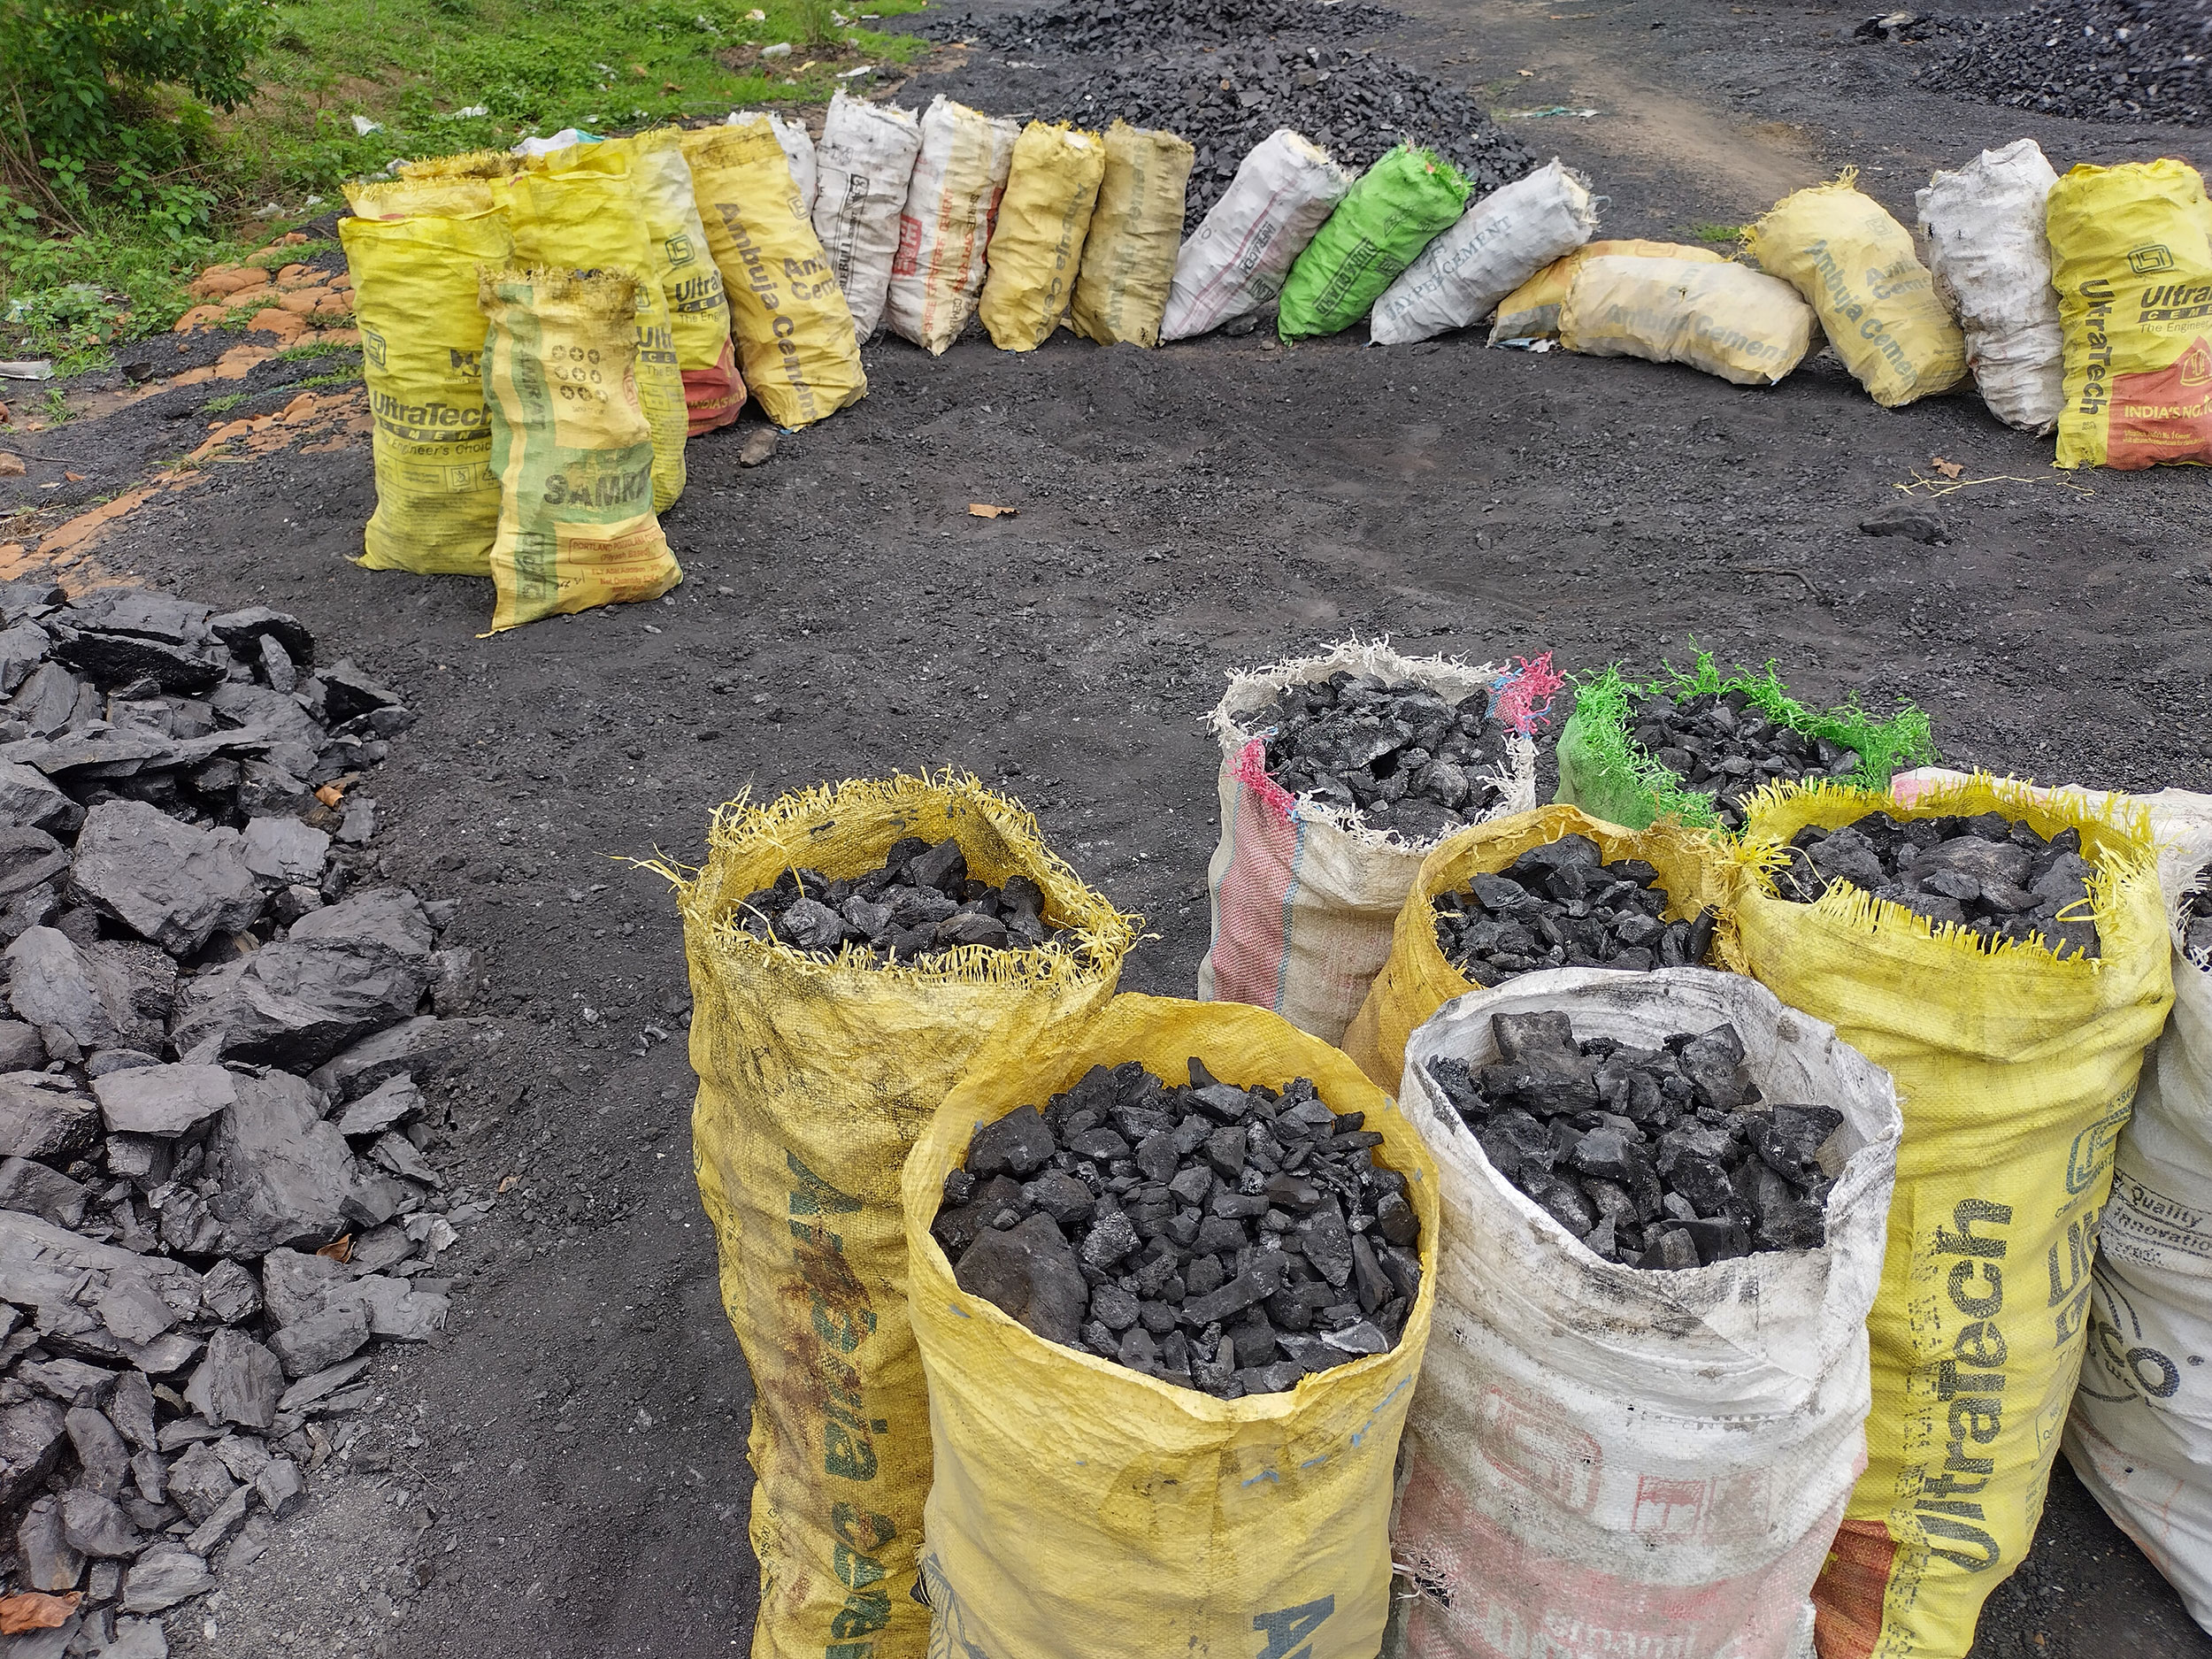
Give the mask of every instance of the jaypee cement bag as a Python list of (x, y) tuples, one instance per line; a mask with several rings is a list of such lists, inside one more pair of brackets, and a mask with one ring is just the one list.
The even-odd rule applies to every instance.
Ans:
[(1557, 336), (1558, 316), (1577, 272), (1591, 258), (1616, 257), (1680, 259), (1706, 264), (1724, 263), (1724, 256), (1710, 248), (1632, 239), (1593, 241), (1550, 263), (1500, 302), (1486, 341), (1490, 346), (1521, 345)]
[(1400, 145), (1386, 154), (1361, 175), (1294, 264), (1281, 293), (1278, 330), (1283, 339), (1337, 334), (1365, 317), (1377, 299), (1435, 237), (1458, 220), (1471, 190), (1467, 180), (1448, 162), (1429, 151)]
[(639, 404), (634, 377), (636, 288), (645, 279), (611, 270), (583, 276), (543, 270), (482, 273), (479, 300), (488, 326), (482, 376), (492, 431), (491, 465), (503, 488), (498, 534), (488, 558), (496, 592), (494, 633), (556, 614), (657, 598), (682, 580), (653, 510), (653, 435)]
[(2047, 224), (2065, 340), (2066, 402), (2059, 424), (2056, 465), (2136, 469), (2170, 461), (2212, 464), (2212, 214), (2199, 173), (2177, 159), (2111, 167), (2076, 166), (2051, 188)]
[[(1266, 776), (1264, 733), (1249, 724), (1286, 686), (1322, 681), (1339, 671), (1429, 687), (1451, 702), (1486, 694), (1494, 710), (1517, 677), (1512, 669), (1435, 658), (1407, 659), (1384, 645), (1354, 641), (1318, 656), (1234, 676), (1210, 720), (1222, 753), (1218, 783), (1221, 833), (1208, 871), (1213, 935), (1199, 974), (1200, 997), (1268, 1007), (1302, 1029), (1333, 1043), (1342, 1036), (1389, 953), (1394, 921), (1427, 852), (1314, 799), (1293, 797)], [(1507, 767), (1494, 781), (1503, 790), (1492, 818), (1534, 806), (1534, 748), (1526, 736), (1510, 738)]]
[(1466, 210), (1458, 221), (1432, 242), (1377, 300), (1371, 320), (1371, 336), (1379, 344), (1410, 343), (1483, 320), (1532, 273), (1588, 242), (1598, 217), (1586, 183), (1555, 158), (1545, 166), (1494, 192)]
[(1743, 855), (1755, 866), (1807, 824), (1836, 828), (1878, 807), (1904, 819), (1995, 812), (2048, 835), (2072, 827), (2095, 871), (2091, 896), (2102, 955), (2059, 960), (2036, 942), (1983, 943), (1839, 882), (1812, 906), (1779, 900), (1765, 875), (1745, 884), (1736, 911), (1743, 954), (1753, 974), (1791, 1007), (1834, 1024), (1839, 1037), (1894, 1075), (1906, 1121), (1881, 1289), (1870, 1320), (1875, 1406), (1869, 1425), (1869, 1463), (1815, 1592), (1822, 1659), (1960, 1659), (1970, 1647), (1982, 1603), (2027, 1554), (2082, 1362), (2096, 1225), (2113, 1179), (2113, 1146), (2130, 1118), (2145, 1049), (2162, 1026), (2172, 996), (2166, 924), (2145, 818), (2116, 802), (2101, 811), (2020, 786), (1977, 778), (1922, 789), (1909, 807), (1836, 787), (1773, 786), (1752, 803)]
[[(1437, 1160), (1445, 1223), (1434, 1333), (1407, 1432), (1393, 1553), (1411, 1572), (1387, 1654), (1509, 1658), (1634, 1654), (1799, 1659), (1813, 1621), (1808, 1595), (1863, 1463), (1869, 1400), (1866, 1316), (1878, 1284), (1901, 1125), (1895, 1089), (1885, 1072), (1748, 979), (1682, 968), (1629, 975), (1588, 969), (1539, 972), (1447, 1004), (1408, 1044), (1402, 1104)], [(1650, 1271), (1603, 1262), (1497, 1171), (1426, 1069), (1447, 1056), (1477, 1066), (1497, 1059), (1494, 1014), (1564, 1011), (1579, 1040), (1601, 1035), (1648, 1048), (1672, 1034), (1733, 1024), (1746, 1048), (1745, 1070), (1768, 1102), (1828, 1105), (1844, 1115), (1821, 1160), (1834, 1180), (1821, 1248), (1761, 1253), (1687, 1271)]]
[(1181, 238), (1186, 191), (1195, 153), (1191, 143), (1169, 132), (1136, 127), (1117, 119), (1105, 134), (1106, 165), (1088, 230), (1070, 319), (1072, 332), (1102, 344), (1131, 343), (1148, 349), (1156, 344)]
[(1911, 234), (1876, 202), (1852, 188), (1852, 173), (1835, 181), (1796, 192), (1778, 204), (1747, 234), (1748, 250), (1764, 272), (1791, 282), (1814, 308), (1834, 350), (1878, 403), (1894, 408), (1952, 388), (1966, 375), (1965, 344), (1958, 326), (1935, 295), (1930, 273), (1919, 261)]
[(900, 240), (900, 223), (922, 136), (913, 112), (852, 97), (841, 91), (833, 95), (816, 156), (818, 185), (810, 218), (851, 313), (858, 339), (872, 337), (880, 319)]
[(2055, 425), (2064, 402), (2063, 340), (2046, 227), (2048, 194), (2057, 176), (2034, 140), (2023, 138), (2002, 150), (1988, 150), (1955, 172), (1938, 172), (1917, 196), (1918, 216), (1936, 290), (1962, 325), (1970, 370), (1988, 408), (2008, 425), (2039, 434)]
[[(920, 1659), (929, 1649), (929, 1611), (913, 1594), (931, 1465), (928, 1409), (908, 1310), (909, 1270), (901, 1171), (949, 1091), (971, 1068), (1042, 1048), (1063, 1025), (1090, 1022), (1110, 998), (1133, 928), (1044, 846), (1029, 815), (968, 779), (947, 776), (850, 782), (717, 813), (703, 869), (674, 872), (695, 1002), (689, 1055), (701, 1083), (693, 1118), (696, 1175), (719, 1250), (722, 1299), (756, 1385), (749, 1455), (757, 1478), (749, 1533), (762, 1571), (754, 1659)], [(1048, 920), (1074, 930), (1070, 943), (1024, 953), (964, 948), (933, 965), (876, 967), (849, 958), (826, 963), (748, 931), (741, 903), (793, 867), (850, 877), (879, 867), (895, 841), (958, 839), (972, 875), (996, 884), (1021, 873), (1042, 887)]]
[(1709, 965), (1741, 972), (1732, 912), (1732, 895), (1740, 877), (1732, 861), (1712, 834), (1667, 824), (1633, 832), (1586, 816), (1571, 806), (1555, 805), (1471, 826), (1442, 841), (1424, 860), (1394, 926), (1391, 950), (1340, 1046), (1379, 1087), (1398, 1094), (1407, 1043), (1412, 1034), (1445, 1002), (1482, 988), (1445, 956), (1437, 939), (1436, 898), (1467, 887), (1477, 873), (1502, 872), (1526, 852), (1574, 834), (1594, 841), (1605, 863), (1637, 858), (1655, 867), (1667, 896), (1665, 920), (1693, 918), (1709, 908), (1716, 913)]
[(898, 249), (887, 293), (885, 319), (891, 331), (935, 356), (949, 349), (973, 313), (986, 275), (985, 254), (1000, 191), (1005, 187), (1020, 127), (1010, 119), (990, 118), (941, 96), (933, 99), (920, 120), (920, 147), (900, 220)]
[[(1183, 1655), (1374, 1659), (1390, 1600), (1388, 1524), (1394, 1459), (1429, 1332), (1438, 1225), (1433, 1166), (1404, 1118), (1342, 1055), (1261, 1010), (1131, 995), (1115, 998), (1101, 1018), (1027, 1049), (1000, 1045), (962, 1079), (909, 1159), (904, 1186), (913, 1326), (926, 1375), (935, 1478), (927, 1500), (923, 1582), (932, 1612), (931, 1654), (1010, 1659), (1155, 1659)], [(1377, 1164), (1402, 1173), (1420, 1225), (1421, 1285), (1394, 1348), (1302, 1379), (1287, 1391), (1223, 1402), (1046, 1340), (959, 1286), (931, 1231), (947, 1174), (962, 1163), (975, 1129), (1074, 1085), (1093, 1065), (1140, 1062), (1158, 1077), (1181, 1081), (1194, 1057), (1227, 1084), (1278, 1087), (1304, 1077), (1338, 1112), (1364, 1112)]]
[(982, 321), (999, 349), (1025, 351), (1041, 345), (1065, 319), (1071, 303), (1086, 238), (1105, 168), (1105, 142), (1097, 134), (1033, 120), (1018, 139), (988, 247), (987, 271), (978, 309)]
[(1160, 332), (1163, 342), (1195, 336), (1263, 308), (1279, 296), (1291, 266), (1350, 188), (1352, 178), (1321, 149), (1289, 128), (1279, 128), (1246, 154), (1229, 186), (1179, 250)]
[(2160, 848), (2161, 883), (2170, 923), (2175, 1002), (2165, 1030), (2147, 1062), (2135, 1111), (2118, 1142), (2111, 1200), (2101, 1219), (2085, 1359), (2063, 1446), (2077, 1475), (2179, 1593), (2197, 1623), (2212, 1631), (2212, 1381), (2199, 1360), (2212, 1349), (2212, 967), (2187, 952), (2179, 911), (2185, 898), (2212, 878), (2212, 797), (2172, 789), (2144, 798)]
[(416, 212), (396, 218), (346, 217), (338, 227), (352, 280), (371, 417), (377, 503), (364, 532), (364, 566), (430, 573), (485, 575), (500, 513), (500, 485), (490, 465), (491, 441), (480, 367), (487, 325), (478, 303), (478, 269), (505, 265), (513, 249), (507, 215), (488, 207), (460, 217)]
[(1810, 346), (1815, 315), (1789, 284), (1741, 265), (1636, 257), (1590, 259), (1578, 269), (1558, 318), (1559, 342), (1564, 349), (1582, 354), (1682, 364), (1740, 386), (1776, 384), (1795, 369)]

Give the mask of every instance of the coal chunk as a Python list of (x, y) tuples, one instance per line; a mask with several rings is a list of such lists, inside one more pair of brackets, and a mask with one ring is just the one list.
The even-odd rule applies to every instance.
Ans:
[(1632, 744), (1677, 776), (1685, 788), (1711, 795), (1718, 820), (1731, 831), (1743, 828), (1745, 797), (1770, 783), (1854, 775), (1861, 766), (1857, 751), (1771, 710), (1742, 687), (1673, 696), (1655, 693), (1632, 694), (1625, 720)]
[(863, 965), (942, 963), (949, 952), (965, 948), (1019, 950), (1070, 943), (1068, 931), (1045, 919), (1043, 889), (1031, 878), (1013, 874), (999, 887), (970, 877), (964, 852), (952, 837), (933, 843), (909, 837), (892, 845), (881, 867), (856, 877), (833, 879), (810, 869), (787, 869), (772, 886), (751, 893), (737, 908), (735, 921), (745, 931), (826, 960), (850, 947)]
[(1632, 858), (1607, 864), (1595, 841), (1571, 833), (1522, 854), (1501, 872), (1475, 874), (1467, 887), (1437, 895), (1432, 904), (1438, 948), (1457, 971), (1477, 984), (1494, 987), (1523, 972), (1560, 967), (1601, 967), (1647, 972), (1658, 967), (1702, 964), (1709, 952), (1716, 915), (1709, 908), (1691, 918), (1665, 919), (1671, 900), (1650, 864)]
[(961, 1288), (986, 1299), (1048, 1340), (1071, 1346), (1078, 1340), (1089, 1301), (1088, 1286), (1064, 1237), (1048, 1217), (1039, 1212), (1012, 1229), (986, 1231), (960, 1259), (954, 1274)]

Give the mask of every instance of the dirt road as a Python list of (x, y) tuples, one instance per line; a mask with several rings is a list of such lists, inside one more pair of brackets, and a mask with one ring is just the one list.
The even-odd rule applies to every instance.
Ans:
[[(1263, 335), (1109, 353), (1063, 336), (1028, 357), (968, 340), (935, 362), (896, 342), (870, 349), (868, 400), (741, 472), (741, 428), (693, 445), (690, 491), (664, 520), (688, 578), (666, 601), (484, 639), (486, 585), (364, 572), (349, 563), (373, 498), (366, 447), (265, 457), (132, 513), (96, 549), (99, 562), (226, 605), (259, 600), (296, 611), (421, 711), (379, 782), (396, 875), (463, 907), (453, 939), (486, 953), (504, 1058), (464, 1089), (449, 1160), (480, 1190), (514, 1180), (488, 1223), (464, 1242), (454, 1328), (441, 1344), (393, 1360), (373, 1448), (322, 1474), (318, 1503), (175, 1634), (178, 1653), (247, 1659), (302, 1652), (521, 1659), (744, 1650), (757, 1589), (746, 1541), (745, 1377), (715, 1298), (712, 1251), (690, 1179), (681, 941), (664, 887), (625, 858), (695, 856), (714, 803), (893, 765), (961, 764), (1019, 794), (1083, 876), (1150, 920), (1124, 984), (1187, 995), (1205, 942), (1204, 864), (1214, 837), (1214, 753), (1201, 725), (1225, 673), (1356, 631), (1478, 658), (1551, 649), (1573, 670), (1702, 644), (1745, 662), (1774, 657), (1809, 696), (1918, 697), (1953, 761), (2123, 786), (2211, 786), (2212, 567), (2201, 473), (2055, 475), (2047, 445), (2001, 429), (1967, 396), (1885, 412), (1827, 361), (1764, 393), (1640, 364), (1486, 352), (1475, 336), (1386, 351), (1345, 338), (1282, 349)], [(2030, 133), (2064, 165), (2176, 152), (2212, 166), (2212, 134), (2032, 119), (1914, 89), (1911, 53), (1847, 42), (1864, 5), (1709, 6), (1681, 0), (1416, 0), (1388, 50), (1512, 109), (1594, 108), (1525, 126), (1597, 182), (1609, 234), (1662, 235), (1752, 218), (1781, 193), (1857, 163), (1863, 184), (1903, 214), (1931, 165)], [(2170, 1659), (2212, 1652), (2161, 1580), (2062, 1471), (2034, 1555), (1992, 1601), (1978, 1656)], [(1937, 457), (1964, 468), (1942, 548), (1858, 533)], [(85, 423), (70, 435), (103, 490), (143, 464), (144, 433)], [(1022, 71), (973, 63), (910, 87), (1020, 110)], [(1019, 506), (1018, 519), (972, 518), (971, 501)]]

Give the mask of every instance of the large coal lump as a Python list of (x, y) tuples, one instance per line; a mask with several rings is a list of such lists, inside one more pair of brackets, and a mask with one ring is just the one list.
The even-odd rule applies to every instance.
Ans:
[(1245, 721), (1248, 729), (1265, 733), (1265, 764), (1269, 777), (1289, 793), (1359, 814), (1370, 827), (1390, 830), (1413, 844), (1435, 841), (1482, 818), (1504, 798), (1509, 765), (1509, 727), (1487, 712), (1486, 695), (1478, 692), (1454, 703), (1429, 687), (1340, 672), (1323, 680), (1287, 686), (1263, 710)]
[(1664, 919), (1670, 899), (1655, 866), (1640, 859), (1604, 862), (1599, 844), (1585, 835), (1571, 834), (1525, 852), (1502, 871), (1475, 875), (1467, 887), (1439, 895), (1433, 904), (1438, 947), (1455, 969), (1476, 984), (1493, 987), (1520, 973), (1559, 967), (1599, 967), (1635, 971), (1702, 964), (1710, 950), (1717, 914), (1709, 905), (1693, 918)]
[(1478, 1141), (1495, 1170), (1602, 1259), (1636, 1268), (1682, 1270), (1772, 1250), (1821, 1247), (1832, 1181), (1820, 1154), (1843, 1120), (1839, 1110), (1818, 1105), (1767, 1102), (1744, 1071), (1745, 1048), (1732, 1025), (1669, 1036), (1655, 1049), (1603, 1038), (1577, 1039), (1564, 1011), (1494, 1015), (1498, 1061), (1478, 1068), (1448, 1056), (1429, 1061), (1427, 1073)]
[(1277, 1089), (1223, 1084), (1194, 1057), (1185, 1083), (1170, 1084), (1136, 1063), (1095, 1067), (1041, 1110), (1027, 1105), (975, 1132), (964, 1165), (949, 1174), (933, 1231), (963, 1288), (992, 1302), (1041, 1337), (1224, 1399), (1288, 1390), (1301, 1377), (1394, 1348), (1420, 1285), (1418, 1222), (1402, 1175), (1373, 1162), (1381, 1138), (1358, 1113), (1337, 1114), (1303, 1078)]
[(2024, 941), (2039, 933), (2057, 956), (2098, 956), (2101, 949), (2092, 896), (2093, 865), (2082, 856), (2079, 831), (2070, 827), (2047, 839), (2028, 825), (1994, 812), (1901, 820), (1883, 810), (1832, 830), (1808, 825), (1782, 850), (1786, 862), (1774, 872), (1777, 891), (1785, 901), (1815, 903), (1835, 884), (1845, 883), (1939, 923), (1954, 924), (1981, 940)]
[(1025, 950), (1057, 941), (1064, 931), (1044, 919), (1043, 889), (1029, 877), (1013, 874), (1000, 887), (970, 876), (964, 853), (953, 838), (935, 843), (909, 836), (892, 846), (881, 867), (856, 877), (833, 879), (811, 870), (786, 870), (771, 887), (753, 892), (740, 906), (739, 925), (747, 932), (827, 960), (850, 944), (876, 958), (876, 964), (928, 963), (961, 946)]
[(1630, 734), (1641, 749), (1683, 780), (1687, 787), (1714, 795), (1717, 816), (1728, 829), (1740, 831), (1744, 823), (1743, 797), (1772, 782), (1849, 776), (1860, 767), (1858, 752), (1832, 741), (1802, 733), (1774, 718), (1742, 690), (1696, 694), (1678, 703), (1664, 695), (1646, 694), (1632, 700)]

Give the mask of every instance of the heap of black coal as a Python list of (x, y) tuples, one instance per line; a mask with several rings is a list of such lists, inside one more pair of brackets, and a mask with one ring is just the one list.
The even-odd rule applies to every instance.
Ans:
[(1345, 40), (1385, 32), (1401, 20), (1397, 14), (1367, 3), (1321, 4), (1319, 0), (1064, 0), (1041, 8), (981, 15), (963, 13), (923, 23), (920, 30), (931, 38), (972, 42), (989, 50), (1033, 58), (1046, 51), (1120, 58), (1171, 45), (1241, 43), (1277, 36), (1315, 42)]
[(1861, 759), (1855, 750), (1830, 740), (1809, 735), (1773, 718), (1740, 689), (1720, 693), (1700, 693), (1678, 703), (1663, 695), (1639, 696), (1631, 709), (1631, 734), (1637, 745), (1683, 780), (1686, 787), (1714, 795), (1718, 818), (1728, 829), (1740, 831), (1743, 825), (1742, 798), (1769, 783), (1823, 777), (1845, 778), (1857, 771)]
[(2029, 826), (1995, 812), (1903, 820), (1878, 810), (1833, 831), (1809, 825), (1793, 835), (1774, 879), (1781, 898), (1803, 903), (1817, 902), (1832, 884), (1845, 883), (1939, 923), (1954, 924), (1985, 941), (2024, 941), (2039, 933), (2057, 955), (2096, 957), (2101, 950), (2091, 893), (2093, 865), (2082, 856), (2079, 833), (2070, 827), (2047, 839)]
[(1247, 725), (1265, 733), (1267, 774), (1291, 794), (1359, 813), (1370, 827), (1392, 831), (1411, 844), (1432, 842), (1481, 818), (1502, 799), (1509, 729), (1486, 711), (1486, 696), (1479, 691), (1454, 703), (1427, 687), (1392, 684), (1374, 676), (1340, 672), (1321, 681), (1287, 686)]
[(892, 845), (881, 867), (857, 877), (833, 879), (810, 869), (786, 869), (772, 885), (752, 893), (741, 906), (741, 926), (755, 937), (769, 938), (820, 958), (833, 958), (848, 945), (857, 946), (883, 963), (928, 963), (961, 946), (1026, 950), (1058, 939), (1061, 930), (1043, 919), (1045, 899), (1041, 886), (1026, 876), (1013, 874), (1000, 887), (970, 876), (964, 853), (951, 837), (935, 843), (910, 836)]
[(1194, 1057), (1186, 1085), (1169, 1085), (1138, 1063), (1095, 1067), (1041, 1111), (1026, 1105), (975, 1133), (964, 1166), (949, 1175), (933, 1230), (963, 1288), (990, 1301), (1043, 1338), (1225, 1399), (1289, 1389), (1302, 1377), (1394, 1348), (1419, 1286), (1418, 1224), (1402, 1175), (1372, 1161), (1383, 1137), (1364, 1126), (1363, 1113), (1335, 1113), (1308, 1079), (1248, 1089), (1218, 1081)]
[(1476, 874), (1465, 888), (1439, 895), (1433, 904), (1438, 946), (1455, 968), (1476, 984), (1493, 987), (1520, 973), (1548, 968), (1596, 966), (1635, 972), (1703, 964), (1711, 944), (1717, 914), (1709, 906), (1693, 919), (1664, 920), (1670, 897), (1652, 864), (1632, 857), (1606, 863), (1595, 841), (1571, 833), (1523, 853), (1502, 871)]
[(1827, 1199), (1832, 1184), (1818, 1155), (1843, 1119), (1832, 1107), (1766, 1102), (1743, 1072), (1745, 1048), (1732, 1025), (1667, 1037), (1658, 1048), (1641, 1048), (1605, 1037), (1578, 1041), (1564, 1011), (1493, 1015), (1498, 1060), (1478, 1068), (1448, 1056), (1430, 1060), (1427, 1073), (1475, 1135), (1492, 1167), (1601, 1258), (1633, 1267), (1681, 1271), (1765, 1251), (1816, 1248), (1824, 1242)]
[(2166, 122), (2192, 127), (2212, 123), (2212, 0), (2045, 0), (2002, 17), (1974, 21), (1953, 20), (1942, 33), (1965, 37), (1915, 73), (1929, 90), (1960, 93), (2016, 109), (2109, 122)]

